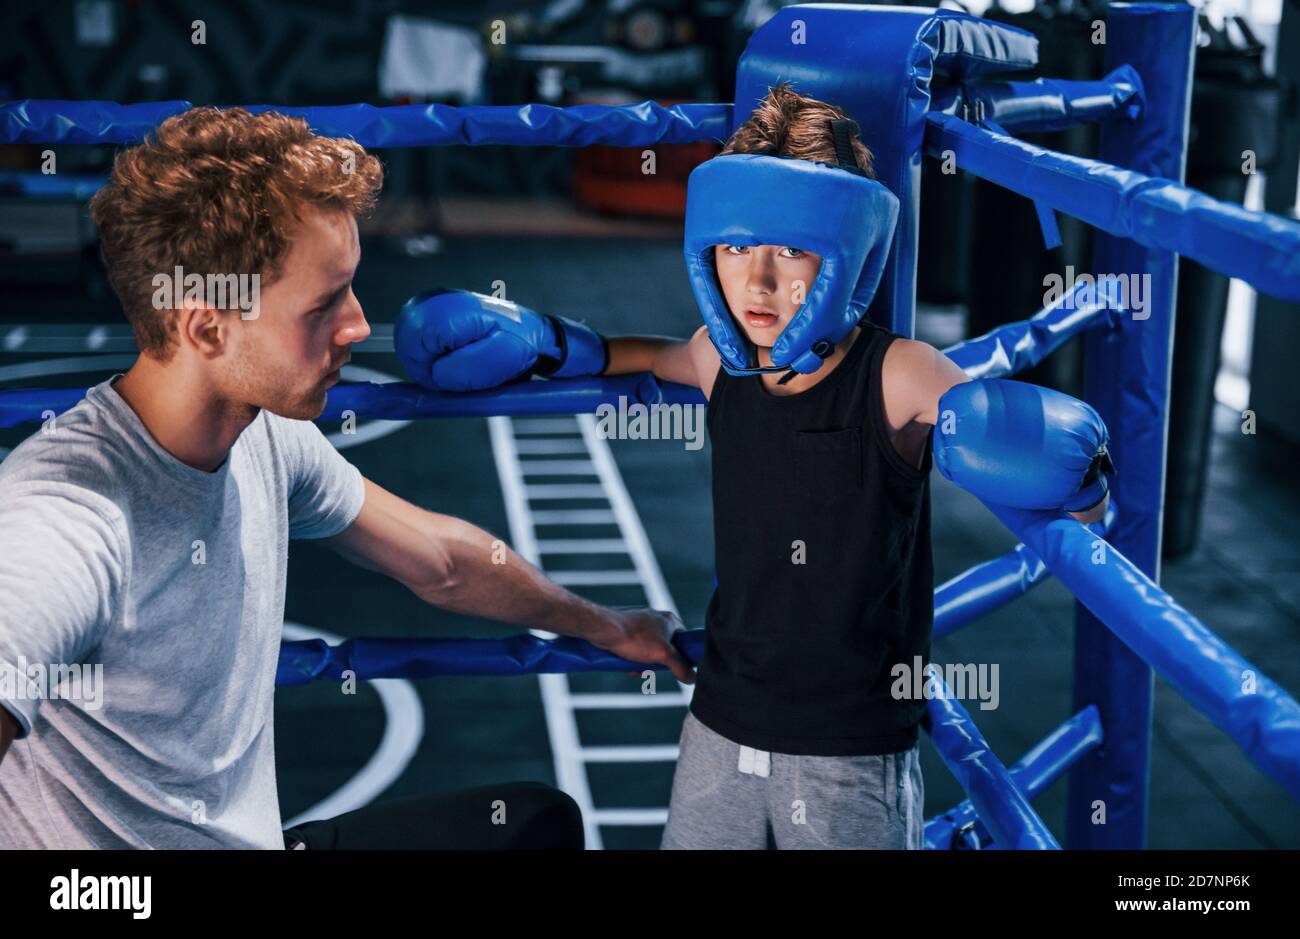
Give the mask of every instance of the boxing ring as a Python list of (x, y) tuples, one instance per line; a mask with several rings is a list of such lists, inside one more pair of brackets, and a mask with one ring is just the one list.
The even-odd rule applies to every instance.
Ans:
[[(1013, 377), (1082, 332), (1086, 349), (1085, 397), (1109, 427), (1116, 466), (1111, 508), (1102, 522), (1087, 527), (1059, 513), (1025, 511), (984, 503), (1022, 543), (935, 588), (934, 637), (945, 636), (1010, 603), (1053, 574), (1076, 596), (1073, 714), (1010, 766), (992, 752), (969, 714), (935, 668), (923, 727), (969, 798), (925, 822), (927, 848), (1060, 848), (1060, 843), (1031, 806), (1036, 794), (1068, 772), (1065, 846), (1072, 848), (1144, 848), (1154, 673), (1158, 674), (1238, 745), (1251, 762), (1300, 801), (1300, 704), (1158, 586), (1175, 287), (1179, 254), (1287, 300), (1300, 300), (1300, 223), (1216, 200), (1182, 186), (1196, 27), (1194, 7), (1168, 4), (1112, 3), (1106, 23), (1106, 76), (1098, 81), (1009, 81), (997, 76), (1036, 66), (1037, 42), (1022, 30), (941, 9), (834, 6), (787, 6), (753, 35), (737, 71), (736, 106), (721, 104), (548, 107), (352, 106), (274, 109), (304, 116), (318, 134), (351, 137), (365, 147), (515, 145), (652, 147), (658, 144), (725, 140), (772, 83), (790, 78), (798, 91), (838, 103), (856, 119), (877, 159), (877, 175), (901, 200), (898, 232), (869, 317), (904, 335), (913, 335), (921, 159), (929, 155), (1034, 200), (1048, 246), (1056, 241), (1054, 212), (1065, 212), (1096, 228), (1092, 274), (1039, 312), (944, 350), (971, 378)], [(639, 668), (574, 639), (506, 638), (284, 642), (277, 683), (447, 675), (497, 675)], [(704, 404), (700, 391), (644, 375), (524, 382), (485, 392), (448, 394), (405, 383), (343, 383), (332, 390), (320, 421), (582, 413), (625, 399), (645, 405)], [(123, 105), (106, 102), (28, 100), (0, 105), (0, 143), (132, 144), (188, 102)], [(0, 427), (45, 420), (80, 401), (85, 388), (0, 391)], [(1024, 143), (1014, 133), (1064, 128), (1083, 120), (1101, 124), (1100, 160), (1080, 158)], [(703, 629), (681, 632), (675, 641), (693, 663), (700, 659)], [(1147, 275), (1140, 304), (1125, 277)], [(1107, 823), (1092, 822), (1101, 802)]]

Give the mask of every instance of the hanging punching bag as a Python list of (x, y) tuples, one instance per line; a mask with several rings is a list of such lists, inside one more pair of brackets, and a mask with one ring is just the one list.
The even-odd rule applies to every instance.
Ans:
[[(1079, 275), (1090, 270), (1091, 228), (1071, 217), (1057, 213), (1062, 246), (1051, 250), (1046, 249), (1033, 202), (992, 183), (978, 179), (973, 181), (973, 239), (968, 294), (968, 336), (976, 336), (1004, 323), (1028, 317), (1044, 305), (1047, 275), (1064, 276), (1068, 265)], [(1095, 80), (1104, 72), (1104, 47), (1092, 41), (1093, 22), (1104, 18), (1104, 12), (1067, 0), (1042, 1), (1028, 13), (1011, 13), (995, 5), (984, 16), (1028, 30), (1039, 38), (1039, 66), (1035, 74), (1009, 77), (1028, 79), (1039, 76), (1076, 80)], [(1082, 396), (1082, 338), (1076, 337), (1036, 366), (1017, 375), (1017, 379), (1044, 385), (1074, 396)], [(1097, 132), (1095, 125), (1080, 125), (1064, 131), (1016, 135), (1023, 140), (1058, 151), (1081, 156), (1096, 156)]]
[[(1277, 161), (1277, 133), (1282, 96), (1280, 83), (1264, 74), (1262, 63), (1263, 48), (1243, 19), (1230, 17), (1220, 29), (1201, 16), (1199, 25), (1209, 44), (1198, 49), (1194, 78), (1186, 178), (1187, 185), (1224, 201), (1243, 204), (1250, 171), (1267, 172)], [(1185, 257), (1180, 259), (1170, 398), (1166, 496), (1162, 556), (1175, 559), (1193, 550), (1198, 540), (1212, 432), (1214, 396), (1230, 280)]]
[[(927, 158), (922, 161), (917, 263), (917, 300), (921, 303), (952, 305), (966, 303), (969, 295), (973, 237), (973, 203), (976, 178), (960, 171), (946, 173), (943, 161)], [(919, 0), (905, 5), (938, 6), (931, 0)], [(970, 12), (960, 0), (953, 0), (953, 5), (966, 12)]]

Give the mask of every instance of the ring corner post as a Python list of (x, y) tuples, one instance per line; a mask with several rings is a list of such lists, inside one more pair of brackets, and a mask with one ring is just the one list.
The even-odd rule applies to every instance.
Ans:
[[(1128, 314), (1117, 329), (1093, 332), (1086, 340), (1085, 396), (1106, 421), (1118, 470), (1112, 489), (1116, 503), (1124, 509), (1110, 543), (1158, 584), (1178, 256), (1169, 252), (1145, 248), (1130, 240), (1098, 231), (1093, 245), (1093, 274), (1123, 274), (1128, 288), (1143, 290), (1147, 309)], [(1104, 744), (1076, 765), (1070, 775), (1067, 790), (1066, 847), (1072, 849), (1145, 849), (1154, 681), (1152, 669), (1083, 606), (1077, 603), (1074, 660), (1073, 710), (1096, 705), (1104, 727)], [(1105, 37), (1105, 69), (1131, 64), (1144, 81), (1149, 100), (1138, 122), (1112, 121), (1102, 126), (1100, 159), (1120, 167), (1183, 182), (1196, 37), (1196, 8), (1185, 4), (1116, 2), (1109, 5)]]

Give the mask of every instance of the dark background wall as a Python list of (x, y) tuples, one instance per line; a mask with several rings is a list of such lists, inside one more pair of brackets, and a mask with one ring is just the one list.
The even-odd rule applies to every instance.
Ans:
[[(488, 56), (480, 104), (520, 104), (543, 101), (559, 105), (617, 99), (727, 100), (731, 84), (716, 77), (735, 69), (718, 50), (738, 52), (744, 41), (733, 42), (728, 26), (739, 0), (645, 0), (611, 4), (595, 0), (566, 5), (530, 0), (424, 3), (389, 0), (175, 0), (44, 0), (15, 0), (5, 9), (0, 39), (0, 98), (56, 98), (133, 102), (182, 99), (201, 105), (275, 103), (293, 106), (403, 102), (384, 97), (377, 82), (386, 27), (393, 15), (406, 15), (475, 30), (486, 38), (488, 24), (499, 19), (509, 24), (509, 40), (504, 47), (483, 46)], [(394, 157), (388, 194), (429, 192), (480, 194), (568, 194), (571, 153), (553, 148), (486, 148), (456, 148)], [(519, 49), (557, 44), (586, 50), (608, 50), (654, 79), (615, 82), (599, 65), (559, 63), (558, 95), (550, 101), (538, 94), (540, 63), (518, 61)], [(79, 147), (60, 151), (60, 169), (93, 172), (105, 169), (112, 155), (107, 148)], [(5, 147), (0, 168), (35, 168), (36, 151)], [(196, 19), (206, 26), (206, 43), (191, 41)], [(631, 19), (641, 14), (639, 41)]]

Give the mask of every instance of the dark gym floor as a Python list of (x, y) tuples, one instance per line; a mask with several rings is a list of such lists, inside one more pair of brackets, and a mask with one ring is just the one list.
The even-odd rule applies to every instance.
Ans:
[[(583, 766), (591, 805), (617, 823), (597, 826), (604, 848), (656, 847), (661, 829), (651, 819), (666, 807), (673, 764), (661, 748), (676, 745), (682, 706), (549, 711), (537, 676), (515, 678), (449, 678), (386, 685), (388, 697), (369, 684), (350, 697), (327, 685), (285, 688), (277, 693), (277, 742), (281, 801), (285, 822), (346, 786), (385, 798), (503, 780), (535, 779), (556, 783), (558, 764)], [(639, 240), (476, 237), (447, 240), (438, 253), (413, 259), (382, 239), (367, 241), (355, 288), (373, 324), (391, 323), (405, 297), (436, 285), (489, 291), (502, 280), (509, 298), (543, 311), (585, 319), (608, 335), (644, 333), (686, 337), (699, 323), (675, 239)], [(1200, 547), (1192, 556), (1165, 565), (1161, 582), (1182, 604), (1293, 695), (1300, 695), (1300, 498), (1291, 471), (1297, 455), (1266, 439), (1240, 435), (1232, 413), (1220, 409)], [(1157, 676), (1148, 847), (1155, 849), (1300, 848), (1300, 806)], [(934, 645), (934, 660), (999, 664), (1001, 706), (971, 712), (996, 753), (1010, 765), (1070, 714), (1073, 600), (1060, 583), (1050, 580), (1009, 607)], [(708, 447), (691, 452), (679, 441), (608, 441), (637, 526), (643, 530), (667, 591), (687, 626), (700, 626), (713, 576)], [(512, 528), (499, 462), (487, 420), (419, 421), (344, 451), (366, 476), (426, 508), (460, 516), (510, 540)], [(517, 629), (461, 617), (423, 605), (397, 585), (352, 567), (311, 542), (291, 544), (286, 621), (339, 636), (505, 635)], [(934, 474), (933, 529), (938, 583), (1016, 544), (977, 501)], [(21, 322), (122, 323), (109, 296), (94, 299), (29, 289), (4, 291), (0, 330)], [(927, 818), (962, 800), (962, 792), (927, 742), (922, 745)], [(86, 385), (111, 373), (98, 371), (17, 378), (0, 368), (5, 387)], [(571, 676), (569, 690), (583, 692), (636, 692), (639, 679), (605, 674)], [(572, 588), (603, 603), (646, 605), (643, 587), (628, 584)], [(1064, 831), (1064, 781), (1057, 781), (1034, 805), (1058, 836)], [(921, 314), (917, 336), (945, 345), (951, 318)], [(360, 353), (353, 363), (397, 378), (401, 373), (392, 355)], [(515, 424), (517, 439), (556, 437), (561, 426)], [(50, 357), (0, 349), (0, 367)], [(28, 432), (0, 431), (0, 456)], [(627, 536), (588, 527), (583, 536)], [(390, 782), (383, 770), (409, 762)], [(659, 691), (671, 694), (673, 681), (663, 678)], [(574, 762), (575, 743), (590, 757)], [(558, 529), (546, 538), (577, 537)]]

